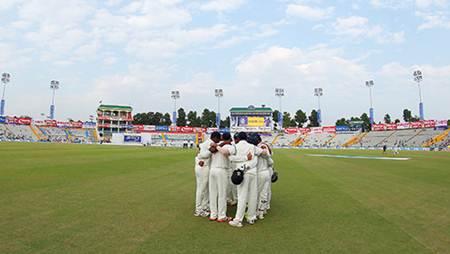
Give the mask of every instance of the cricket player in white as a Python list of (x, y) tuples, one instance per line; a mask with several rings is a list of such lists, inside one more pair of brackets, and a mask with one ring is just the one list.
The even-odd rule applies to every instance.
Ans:
[(194, 215), (197, 216), (207, 217), (209, 214), (209, 199), (208, 186), (210, 166), (210, 159), (200, 159), (196, 155), (195, 162), (196, 188), (195, 212)]
[(247, 137), (246, 133), (241, 132), (239, 135), (240, 142), (236, 145), (236, 155), (230, 156), (230, 160), (235, 163), (237, 168), (244, 166), (246, 169), (243, 182), (237, 186), (238, 203), (235, 218), (229, 222), (230, 225), (236, 227), (242, 227), (242, 223), (244, 216), (246, 207), (248, 201), (247, 219), (249, 224), (254, 224), (256, 219), (257, 201), (257, 156), (265, 155), (268, 153), (264, 150), (251, 144), (246, 141)]
[(271, 170), (273, 163), (271, 156), (271, 150), (268, 144), (263, 143), (259, 137), (259, 142), (258, 147), (263, 149), (267, 149), (267, 157), (258, 157), (257, 169), (257, 173), (258, 179), (257, 178), (258, 192), (258, 209), (257, 213), (258, 219), (264, 219), (264, 215), (267, 211), (269, 204), (269, 196), (271, 185), (271, 178), (272, 174)]
[(208, 139), (199, 145), (199, 152), (195, 160), (196, 164), (195, 166), (196, 182), (196, 190), (195, 211), (194, 215), (197, 216), (207, 217), (209, 214), (209, 193), (208, 186), (210, 170), (210, 162), (211, 154), (210, 150), (211, 144), (215, 143), (220, 141), (220, 133), (217, 132), (212, 134), (210, 139)]
[[(233, 171), (236, 167), (234, 162), (231, 162), (231, 167), (229, 171), (229, 175), (228, 177), (229, 181), (227, 193), (227, 201), (229, 204), (229, 205), (233, 206), (237, 204), (237, 186), (232, 183), (231, 178)], [(238, 142), (239, 143), (238, 133), (234, 133), (236, 134), (233, 136), (234, 141), (233, 143), (235, 146)]]
[(231, 145), (231, 135), (228, 133), (223, 133), (223, 143), (219, 145), (215, 144), (211, 145), (218, 150), (213, 152), (211, 158), (211, 166), (209, 180), (209, 189), (210, 211), (211, 211), (209, 219), (213, 221), (217, 220), (217, 222), (228, 222), (229, 220), (226, 214), (227, 208), (227, 192), (229, 180), (228, 177), (230, 169), (230, 162), (228, 158), (229, 155), (235, 155), (235, 149), (233, 145)]

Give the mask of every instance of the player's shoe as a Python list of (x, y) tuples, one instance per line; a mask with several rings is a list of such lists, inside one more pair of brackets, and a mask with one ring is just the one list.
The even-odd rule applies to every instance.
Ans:
[(248, 224), (253, 225), (255, 224), (256, 220), (257, 219), (249, 219), (251, 220), (247, 220)]
[(243, 227), (243, 226), (241, 222), (236, 220), (233, 220), (229, 222), (230, 227), (231, 226), (240, 228)]
[(264, 213), (262, 212), (258, 215), (258, 219), (263, 220), (264, 218)]
[(203, 210), (201, 213), (201, 217), (208, 217), (210, 214), (210, 212), (206, 210)]
[(228, 222), (232, 220), (234, 218), (228, 217), (224, 217), (226, 218), (221, 218), (217, 219), (217, 222), (221, 223), (226, 222)]
[(209, 217), (209, 221), (215, 221), (218, 219), (215, 217)]

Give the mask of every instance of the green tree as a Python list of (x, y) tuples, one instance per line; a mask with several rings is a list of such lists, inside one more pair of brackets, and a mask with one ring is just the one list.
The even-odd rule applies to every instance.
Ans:
[(146, 123), (148, 120), (148, 115), (145, 113), (138, 113), (133, 116), (133, 124), (146, 124)]
[(367, 113), (363, 113), (360, 118), (360, 119), (363, 123), (363, 130), (369, 131), (370, 129), (371, 131), (371, 125), (369, 115), (368, 117)]
[(230, 118), (228, 115), (225, 120), (221, 120), (220, 127), (221, 128), (229, 128), (230, 126)]
[(209, 111), (208, 109), (204, 109), (202, 113), (201, 120), (201, 126), (204, 127), (212, 127), (216, 125), (216, 113), (213, 111)]
[(272, 115), (272, 119), (274, 124), (274, 128), (278, 130), (279, 129), (280, 129), (282, 128), (279, 128), (278, 123), (278, 117), (280, 113), (278, 110), (274, 110)]
[(318, 117), (318, 112), (314, 109), (313, 111), (312, 109), (310, 116), (308, 117), (309, 121), (308, 127), (317, 127), (319, 126)]
[(286, 112), (284, 112), (283, 115), (283, 128), (291, 127), (295, 127), (296, 125), (296, 124), (295, 120), (291, 118), (290, 113)]
[(189, 111), (187, 115), (187, 122), (188, 126), (193, 127), (200, 127), (201, 125), (201, 121), (200, 117), (197, 116), (197, 112), (195, 111)]
[(337, 126), (349, 126), (349, 122), (344, 118), (340, 118), (342, 119), (337, 120), (335, 124)]
[(176, 125), (179, 126), (186, 126), (187, 124), (186, 114), (183, 108), (179, 108), (177, 114), (177, 120)]
[[(160, 112), (156, 112), (156, 113), (153, 114), (152, 112), (150, 115), (150, 119), (151, 125), (165, 125), (164, 121), (163, 120), (164, 115)], [(170, 120), (170, 116), (169, 114), (169, 118)]]
[(412, 116), (412, 112), (410, 110), (406, 109), (404, 109), (403, 112), (403, 118), (405, 122), (411, 122), (413, 117)]
[(160, 122), (161, 125), (165, 125), (170, 126), (172, 124), (171, 115), (168, 113), (166, 113), (163, 115), (162, 116), (159, 122)]
[(298, 127), (303, 127), (304, 125), (308, 120), (306, 113), (300, 109), (296, 112), (296, 113), (294, 117), (296, 123)]
[(386, 124), (390, 124), (392, 121), (391, 120), (391, 116), (388, 114), (387, 113), (384, 117), (384, 121)]

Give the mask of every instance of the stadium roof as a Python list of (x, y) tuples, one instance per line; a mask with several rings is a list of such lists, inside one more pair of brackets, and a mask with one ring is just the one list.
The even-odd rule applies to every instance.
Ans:
[(120, 111), (118, 110), (132, 111), (132, 107), (130, 106), (113, 105), (105, 105), (101, 104), (98, 108), (98, 110), (109, 110), (113, 111), (115, 110)]
[(273, 112), (271, 108), (267, 107), (258, 107), (251, 106), (247, 107), (234, 107), (230, 109), (230, 112), (233, 113), (269, 113)]

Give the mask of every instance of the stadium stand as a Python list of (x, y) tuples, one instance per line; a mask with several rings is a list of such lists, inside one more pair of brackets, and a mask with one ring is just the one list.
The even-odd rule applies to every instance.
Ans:
[(14, 141), (29, 142), (37, 141), (37, 139), (34, 135), (30, 127), (25, 125), (11, 125), (1, 124), (1, 126), (2, 126), (0, 130), (2, 133), (2, 139), (10, 141)]
[(359, 132), (357, 133), (341, 133), (337, 134), (328, 142), (327, 147), (335, 148), (339, 148), (344, 146), (344, 144), (345, 144), (354, 137), (359, 134)]
[(333, 137), (334, 139), (335, 134), (327, 133), (311, 133), (313, 134), (308, 134), (304, 139), (302, 146), (303, 147), (317, 148), (322, 147), (326, 147), (329, 140), (330, 141)]
[[(396, 147), (409, 149), (413, 149), (448, 150), (450, 143), (449, 136), (450, 130), (437, 130), (433, 128), (423, 128), (419, 129), (410, 129), (363, 132), (330, 133), (326, 132), (301, 134), (295, 133), (291, 134), (287, 133), (271, 133), (267, 132), (262, 135), (263, 141), (270, 144), (275, 147), (324, 148), (380, 148), (384, 145), (391, 147)], [(53, 127), (31, 125), (9, 124), (0, 123), (0, 141), (40, 142), (77, 143), (98, 143), (99, 139), (98, 134), (95, 128)], [(203, 135), (192, 133), (154, 132), (146, 145), (158, 146), (184, 147), (187, 145), (195, 144), (208, 136), (206, 133)]]
[(273, 144), (274, 146), (283, 147), (290, 147), (295, 140), (299, 136), (295, 134), (281, 134), (277, 136), (276, 137)]
[(47, 137), (47, 141), (52, 142), (56, 142), (61, 143), (68, 142), (69, 140), (68, 134), (66, 132), (63, 128), (51, 127), (39, 127), (39, 128), (43, 134)]
[(392, 136), (395, 131), (371, 131), (373, 132), (369, 132), (364, 136), (357, 142), (350, 146), (355, 147), (365, 147), (369, 148), (376, 147), (380, 146), (385, 141), (391, 136)]

